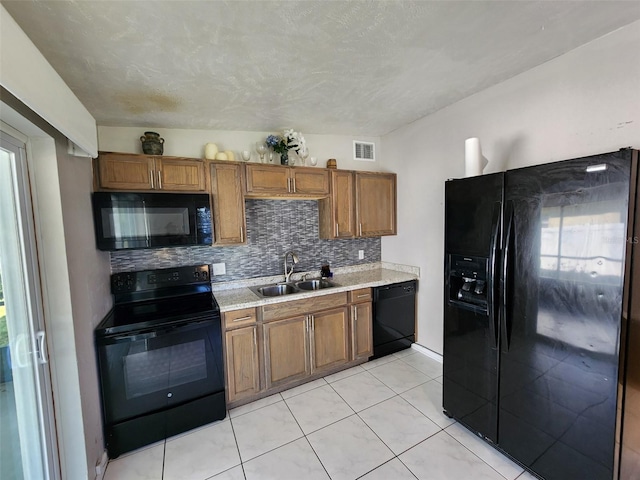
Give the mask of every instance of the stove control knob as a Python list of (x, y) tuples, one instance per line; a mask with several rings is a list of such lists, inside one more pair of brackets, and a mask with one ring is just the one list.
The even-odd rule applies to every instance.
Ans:
[(170, 391), (167, 395), (168, 398), (171, 398), (173, 395)]

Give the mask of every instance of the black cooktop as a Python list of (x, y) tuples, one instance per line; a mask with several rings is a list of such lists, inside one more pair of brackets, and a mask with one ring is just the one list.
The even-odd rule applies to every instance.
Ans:
[(98, 337), (156, 328), (174, 324), (220, 317), (219, 307), (211, 291), (208, 265), (113, 274), (111, 278), (111, 289), (114, 296), (115, 305), (94, 331)]

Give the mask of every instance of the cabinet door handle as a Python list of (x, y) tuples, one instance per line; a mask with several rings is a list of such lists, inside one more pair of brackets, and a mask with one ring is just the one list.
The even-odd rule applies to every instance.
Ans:
[(150, 181), (151, 189), (155, 189), (154, 180), (154, 176), (152, 171), (150, 169), (149, 172), (149, 177)]
[(287, 180), (287, 191), (290, 192), (291, 192), (291, 180), (289, 177)]
[(359, 223), (359, 235), (362, 236), (362, 223)]
[(257, 346), (257, 339), (256, 330), (257, 330), (254, 326), (253, 333), (254, 346)]
[(310, 315), (311, 323), (311, 331), (314, 332), (315, 330), (315, 325), (314, 316), (312, 315)]
[(336, 232), (335, 234), (337, 238), (339, 235), (339, 225), (336, 221), (336, 225), (335, 232)]
[(244, 229), (242, 225), (240, 228), (240, 238), (241, 242), (244, 242)]
[(357, 306), (353, 306), (354, 312), (354, 321), (357, 322), (358, 318), (358, 310)]
[(294, 194), (296, 191), (296, 181), (295, 176), (292, 180), (293, 190)]
[(162, 172), (160, 171), (158, 171), (158, 188), (161, 189), (162, 189)]
[(236, 322), (241, 321), (248, 320), (253, 318), (253, 316), (249, 315), (247, 316), (242, 317), (232, 320), (232, 322)]

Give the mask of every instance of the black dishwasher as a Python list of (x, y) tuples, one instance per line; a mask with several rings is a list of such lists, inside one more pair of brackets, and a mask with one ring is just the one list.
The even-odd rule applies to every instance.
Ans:
[(378, 358), (410, 347), (415, 341), (416, 301), (417, 280), (403, 282), (374, 288), (373, 319), (373, 335), (374, 353), (372, 359)]

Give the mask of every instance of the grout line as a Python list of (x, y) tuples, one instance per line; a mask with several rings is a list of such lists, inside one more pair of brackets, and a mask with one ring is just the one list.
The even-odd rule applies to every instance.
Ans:
[[(244, 471), (244, 465), (238, 443), (237, 437), (235, 433), (235, 430), (232, 419), (229, 416), (229, 421), (231, 425), (232, 433), (233, 434), (239, 461), (242, 469), (243, 475), (245, 479), (246, 480), (246, 475)], [(233, 468), (235, 467), (230, 467)]]
[[(239, 414), (235, 414), (232, 418), (230, 414), (231, 410), (228, 410), (228, 414), (227, 416), (230, 420), (233, 418), (238, 418), (247, 414), (255, 412), (284, 400), (284, 399), (280, 393), (281, 392), (277, 392), (270, 396), (265, 397), (254, 401), (258, 402), (267, 398), (278, 395), (280, 396), (280, 399), (273, 402), (249, 411)], [(241, 408), (255, 402), (250, 402), (250, 403), (242, 405), (235, 408)]]
[(444, 433), (448, 435), (450, 438), (454, 440), (465, 449), (494, 471), (501, 477), (506, 479), (507, 478), (503, 475), (491, 465), (488, 463), (478, 455), (475, 452), (459, 441), (452, 435), (444, 429), (443, 428)]
[(305, 434), (305, 439), (309, 445), (319, 462), (322, 467), (327, 475), (327, 477), (331, 480), (331, 477), (327, 469), (312, 445), (307, 436)]
[[(314, 387), (299, 393), (289, 396), (286, 398), (282, 396), (282, 392), (279, 392), (282, 397), (282, 399), (285, 401), (289, 399), (294, 398), (298, 396), (314, 390), (318, 388), (321, 388), (327, 385), (329, 383), (324, 379), (327, 377), (321, 377), (317, 379), (309, 383), (311, 383), (315, 382), (321, 379), (325, 381), (325, 385), (320, 385), (314, 386)], [(303, 384), (296, 387), (293, 387), (293, 389), (306, 385), (307, 384)], [(283, 391), (287, 391), (289, 390), (285, 390)]]
[(165, 472), (166, 456), (167, 446), (167, 442), (166, 437), (163, 443), (163, 457), (162, 464), (161, 479), (164, 479)]

